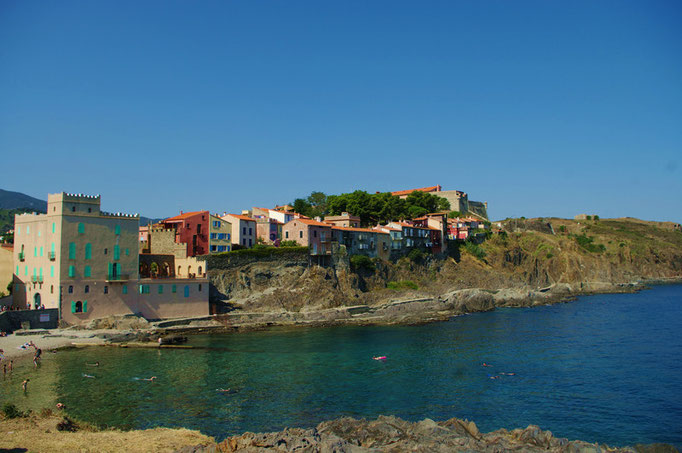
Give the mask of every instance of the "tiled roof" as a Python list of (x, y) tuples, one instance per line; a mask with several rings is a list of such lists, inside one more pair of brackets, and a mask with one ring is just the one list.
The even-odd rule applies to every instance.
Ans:
[(180, 215), (165, 219), (161, 222), (178, 221), (184, 220), (186, 219), (202, 213), (207, 212), (208, 211), (196, 211), (192, 212), (189, 212), (181, 214)]
[(371, 229), (367, 228), (347, 227), (335, 227), (337, 226), (331, 228), (335, 230), (347, 231), (362, 232), (375, 233), (388, 234)]
[(331, 227), (329, 224), (306, 218), (298, 218), (289, 222), (289, 223), (294, 222), (300, 222), (307, 225), (312, 226), (318, 226), (330, 228)]
[(234, 218), (235, 218), (246, 221), (250, 221), (255, 222), (256, 220), (250, 217), (238, 214), (228, 214), (224, 217), (230, 216)]
[(397, 196), (408, 195), (415, 191), (426, 192), (437, 192), (441, 190), (441, 185), (436, 185), (438, 186), (433, 186), (421, 188), (391, 192), (392, 195)]

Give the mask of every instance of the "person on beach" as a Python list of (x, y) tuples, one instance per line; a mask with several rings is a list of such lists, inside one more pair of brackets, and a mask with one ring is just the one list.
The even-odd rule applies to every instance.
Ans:
[(5, 377), (7, 372), (7, 364), (3, 364), (3, 377)]
[(36, 352), (33, 360), (34, 366), (36, 369), (38, 365), (38, 361), (41, 359), (41, 355), (42, 351), (40, 348), (36, 348)]
[(9, 363), (9, 371), (12, 372), (13, 370), (13, 360), (10, 360)]
[(28, 384), (30, 380), (29, 377), (22, 382), (22, 388), (24, 393), (28, 392), (27, 391)]

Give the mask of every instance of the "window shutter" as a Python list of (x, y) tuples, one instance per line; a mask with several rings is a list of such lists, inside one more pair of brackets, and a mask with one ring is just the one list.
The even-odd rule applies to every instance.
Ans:
[(120, 235), (120, 225), (115, 225), (115, 233), (116, 235)]
[(75, 301), (71, 301), (71, 313), (76, 313), (76, 305)]
[(110, 279), (113, 275), (113, 263), (108, 263), (108, 276)]
[(84, 300), (83, 303), (82, 308), (82, 310), (85, 314), (87, 311), (87, 300)]
[(114, 260), (119, 260), (120, 258), (120, 249), (119, 245), (115, 245), (114, 248)]

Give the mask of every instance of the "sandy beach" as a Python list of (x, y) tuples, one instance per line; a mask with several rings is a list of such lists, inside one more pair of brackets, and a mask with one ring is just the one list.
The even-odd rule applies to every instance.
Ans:
[(5, 337), (0, 337), (0, 349), (4, 350), (4, 356), (3, 361), (10, 359), (18, 359), (24, 356), (32, 357), (34, 353), (34, 348), (21, 348), (22, 345), (31, 341), (44, 351), (66, 347), (81, 343), (92, 344), (102, 344), (106, 341), (103, 337), (104, 334), (121, 334), (120, 330), (107, 329), (93, 330), (54, 329), (47, 331), (42, 330), (32, 334), (26, 334), (22, 335), (12, 334)]

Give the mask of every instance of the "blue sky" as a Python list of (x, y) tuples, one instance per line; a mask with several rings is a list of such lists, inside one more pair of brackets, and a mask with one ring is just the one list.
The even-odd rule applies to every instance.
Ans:
[(678, 1), (485, 1), (481, 2), (321, 1), (91, 1), (33, 2), (6, 0), (0, 2), (0, 149), (4, 168), (1, 187), (45, 199), (48, 192), (101, 193), (104, 209), (162, 217), (190, 210), (232, 211), (287, 202), (316, 190), (331, 194), (363, 189), (372, 192), (436, 185), (466, 191), (473, 200), (488, 201), (491, 218), (546, 216), (570, 217), (579, 213), (682, 221), (682, 4)]

